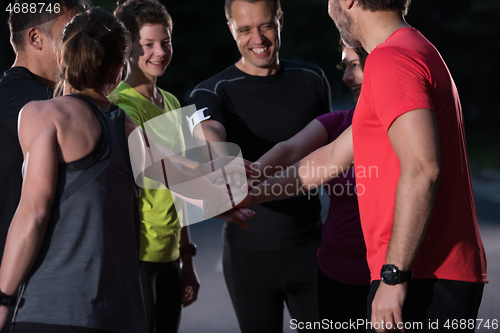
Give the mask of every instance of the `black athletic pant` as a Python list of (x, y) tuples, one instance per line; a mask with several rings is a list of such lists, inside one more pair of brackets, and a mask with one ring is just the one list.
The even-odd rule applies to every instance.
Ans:
[[(223, 265), (225, 279), (242, 333), (281, 333), (283, 329), (283, 319), (284, 301), (287, 304), (291, 317), (299, 322), (309, 322), (318, 321), (315, 281), (317, 269), (317, 260), (316, 255), (318, 243), (304, 248), (281, 251), (265, 251), (237, 249), (224, 246), (223, 253)], [(320, 332), (311, 329), (306, 332)], [(285, 323), (286, 327), (290, 327), (290, 323)]]
[(323, 331), (327, 332), (334, 331), (366, 332), (365, 327), (361, 327), (355, 326), (359, 329), (352, 329), (353, 327), (349, 325), (350, 321), (356, 322), (359, 319), (364, 320), (367, 316), (367, 300), (370, 289), (370, 285), (356, 285), (343, 283), (329, 278), (318, 268), (317, 284), (318, 309), (321, 322), (326, 319), (328, 324)]
[(109, 331), (91, 328), (74, 326), (56, 325), (34, 323), (20, 322), (13, 325), (11, 332), (14, 333), (114, 333)]
[[(430, 332), (428, 333), (457, 331), (464, 332), (474, 332), (475, 325), (468, 325), (475, 323), (483, 294), (484, 284), (459, 281), (436, 279), (424, 279), (420, 280), (411, 280), (408, 285), (408, 293), (403, 308), (403, 321), (412, 323), (413, 329), (407, 329), (406, 332)], [(381, 280), (373, 281), (368, 300), (368, 321), (371, 317), (371, 304)], [(368, 332), (375, 332), (375, 330), (368, 330)], [(460, 326), (462, 323), (462, 330)]]
[(165, 263), (160, 263), (140, 261), (140, 273), (146, 312), (148, 327), (150, 333), (176, 333), (179, 327), (181, 315), (182, 288), (180, 260), (176, 260)]

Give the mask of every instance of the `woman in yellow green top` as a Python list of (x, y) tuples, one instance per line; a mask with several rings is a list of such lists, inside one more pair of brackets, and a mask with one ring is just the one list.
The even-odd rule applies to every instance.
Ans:
[[(196, 300), (199, 287), (199, 281), (195, 271), (192, 257), (195, 253), (195, 247), (190, 241), (189, 231), (185, 220), (181, 223), (182, 219), (186, 219), (185, 206), (181, 214), (177, 213), (173, 202), (178, 199), (161, 184), (145, 179), (148, 184), (144, 186), (140, 200), (141, 218), (140, 269), (149, 331), (153, 332), (156, 326), (156, 333), (177, 332), (180, 320), (181, 306), (187, 306)], [(172, 57), (171, 35), (172, 31), (172, 20), (165, 7), (156, 0), (128, 0), (115, 10), (115, 16), (122, 21), (131, 34), (133, 44), (127, 67), (126, 77), (109, 97), (111, 101), (121, 108), (140, 126), (149, 120), (173, 110), (180, 108), (178, 100), (171, 94), (155, 86), (157, 77), (163, 75)], [(169, 127), (162, 129), (163, 134), (162, 141), (168, 142), (170, 151), (184, 151), (184, 144), (180, 119), (172, 118)]]

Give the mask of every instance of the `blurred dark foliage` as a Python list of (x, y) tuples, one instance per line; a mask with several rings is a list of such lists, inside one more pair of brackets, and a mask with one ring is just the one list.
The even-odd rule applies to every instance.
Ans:
[[(500, 55), (500, 1), (496, 0), (414, 0), (407, 18), (408, 23), (420, 30), (437, 48), (447, 63), (454, 78), (460, 94), (466, 125), (468, 143), (471, 159), (480, 165), (500, 167), (500, 107), (496, 102), (495, 94), (500, 93), (499, 68), (493, 63), (496, 55)], [(158, 85), (175, 94), (184, 105), (195, 85), (224, 69), (239, 59), (239, 54), (227, 27), (223, 8), (224, 0), (189, 0), (183, 1), (161, 0), (173, 17), (174, 24), (173, 37), (174, 55), (165, 75), (158, 80)], [(287, 59), (315, 64), (322, 67), (330, 81), (334, 105), (341, 107), (352, 103), (352, 96), (341, 80), (341, 74), (336, 68), (340, 55), (338, 51), (338, 33), (327, 13), (327, 0), (282, 0), (282, 7), (285, 15), (280, 56)], [(6, 0), (0, 0), (2, 11), (0, 18), (0, 70), (4, 71), (13, 64), (14, 56), (10, 45), (7, 23)], [(93, 0), (93, 4), (112, 11), (117, 0)]]

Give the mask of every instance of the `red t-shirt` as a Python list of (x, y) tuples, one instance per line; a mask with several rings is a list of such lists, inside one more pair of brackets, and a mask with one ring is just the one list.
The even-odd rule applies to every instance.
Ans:
[(402, 28), (393, 33), (387, 40), (372, 51), (366, 62), (362, 92), (353, 119), (354, 160), (357, 172), (358, 194), (362, 227), (367, 249), (367, 256), (372, 280), (379, 279), (381, 267), (386, 263), (387, 250), (391, 237), (395, 207), (396, 191), (400, 173), (399, 161), (391, 145), (387, 132), (394, 120), (406, 112), (421, 108), (434, 110), (438, 122), (441, 158), (441, 169), (435, 206), (427, 232), (411, 269), (416, 279), (431, 278), (487, 283), (485, 254), (478, 227), (467, 156), (462, 112), (456, 87), (446, 65), (435, 47), (414, 28)]

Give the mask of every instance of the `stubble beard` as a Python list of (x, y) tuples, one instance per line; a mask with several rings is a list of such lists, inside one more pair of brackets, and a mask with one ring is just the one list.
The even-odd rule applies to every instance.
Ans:
[(353, 36), (352, 32), (355, 27), (355, 23), (351, 16), (347, 12), (343, 11), (339, 3), (338, 5), (338, 0), (330, 0), (330, 10), (334, 9), (333, 10), (335, 14), (339, 19), (335, 21), (333, 13), (330, 15), (339, 31), (340, 36), (345, 46), (352, 48), (361, 47), (362, 45), (360, 41)]

